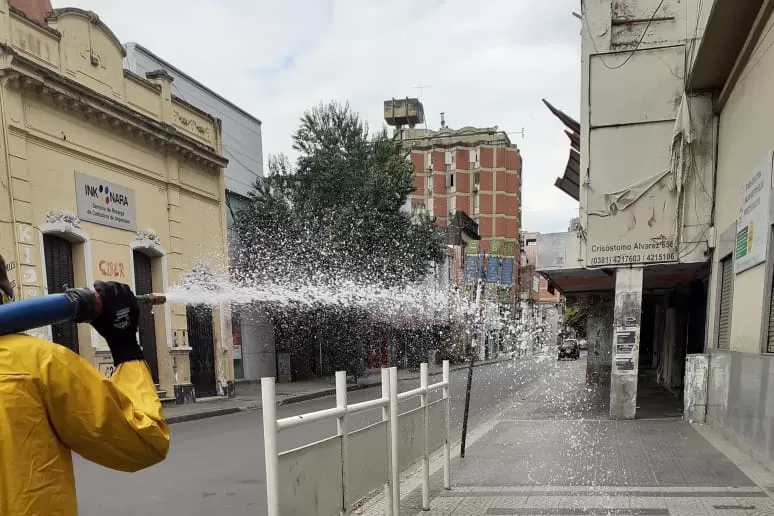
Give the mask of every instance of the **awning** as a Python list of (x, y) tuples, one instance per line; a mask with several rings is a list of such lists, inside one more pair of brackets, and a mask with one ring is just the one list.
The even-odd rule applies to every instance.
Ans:
[(551, 104), (543, 98), (543, 102), (548, 108), (568, 129), (564, 132), (570, 140), (570, 151), (568, 161), (563, 175), (555, 180), (555, 186), (577, 201), (579, 200), (580, 161), (580, 124), (575, 120)]

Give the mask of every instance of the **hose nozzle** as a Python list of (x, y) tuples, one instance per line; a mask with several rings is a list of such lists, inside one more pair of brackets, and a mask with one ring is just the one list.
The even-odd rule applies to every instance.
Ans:
[(142, 304), (151, 305), (161, 305), (166, 303), (167, 299), (164, 294), (154, 293), (149, 294), (139, 295), (138, 294), (137, 299), (138, 303)]

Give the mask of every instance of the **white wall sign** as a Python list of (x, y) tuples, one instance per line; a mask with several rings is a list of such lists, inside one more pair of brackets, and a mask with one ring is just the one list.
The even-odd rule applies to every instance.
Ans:
[(734, 265), (734, 272), (738, 274), (765, 261), (768, 246), (769, 224), (769, 207), (771, 191), (772, 161), (772, 154), (770, 150), (758, 165), (744, 179), (740, 188), (739, 206)]
[(609, 241), (590, 242), (589, 247), (589, 266), (613, 266), (649, 263), (674, 262), (678, 260), (678, 255), (675, 240), (664, 235), (660, 235), (647, 240), (629, 242)]
[(77, 172), (75, 174), (77, 213), (81, 220), (125, 230), (136, 231), (136, 203), (134, 191), (125, 187)]

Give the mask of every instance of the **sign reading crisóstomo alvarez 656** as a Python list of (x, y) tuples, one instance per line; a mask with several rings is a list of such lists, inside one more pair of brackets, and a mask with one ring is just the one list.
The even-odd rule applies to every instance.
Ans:
[(125, 187), (77, 172), (75, 174), (77, 214), (81, 220), (125, 230), (136, 231), (136, 203), (134, 191)]

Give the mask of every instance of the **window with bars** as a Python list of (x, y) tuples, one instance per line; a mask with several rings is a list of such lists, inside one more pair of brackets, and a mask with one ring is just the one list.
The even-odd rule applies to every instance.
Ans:
[(716, 348), (726, 350), (730, 348), (730, 334), (734, 272), (733, 271), (733, 254), (720, 261), (720, 279), (721, 283), (720, 290), (719, 308), (718, 327), (717, 332), (718, 336)]

